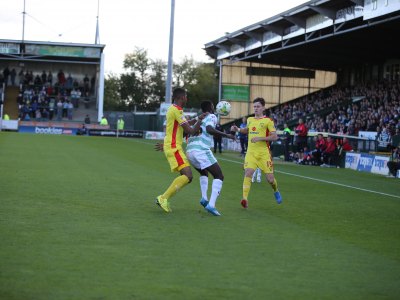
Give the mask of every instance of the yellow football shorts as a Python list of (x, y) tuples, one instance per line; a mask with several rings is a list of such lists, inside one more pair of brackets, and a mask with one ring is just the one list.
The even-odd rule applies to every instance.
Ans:
[(164, 148), (164, 152), (167, 159), (169, 163), (171, 170), (171, 172), (177, 171), (178, 172), (185, 167), (190, 166), (190, 164), (185, 154), (182, 149), (177, 149), (165, 150)]
[(270, 153), (255, 153), (247, 152), (245, 157), (244, 168), (245, 169), (249, 168), (254, 170), (257, 168), (261, 169), (263, 173), (264, 173), (268, 174), (273, 173), (273, 164)]

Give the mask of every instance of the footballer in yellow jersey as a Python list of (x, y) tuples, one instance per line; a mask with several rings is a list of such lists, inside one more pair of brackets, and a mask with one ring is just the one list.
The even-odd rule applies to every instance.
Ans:
[(190, 126), (183, 114), (183, 109), (182, 109), (187, 102), (187, 97), (186, 90), (179, 88), (175, 88), (172, 95), (173, 101), (173, 105), (170, 106), (167, 112), (166, 119), (166, 135), (164, 139), (164, 145), (155, 149), (160, 150), (163, 148), (167, 159), (170, 165), (171, 171), (176, 171), (180, 173), (180, 175), (174, 179), (165, 192), (157, 197), (156, 202), (165, 212), (172, 212), (168, 200), (186, 185), (191, 182), (193, 177), (190, 165), (182, 149), (183, 134), (195, 134), (199, 131), (202, 121), (207, 114), (203, 114), (199, 116), (194, 126)]
[(266, 175), (267, 182), (270, 184), (274, 192), (275, 199), (278, 204), (282, 203), (282, 198), (278, 188), (277, 182), (274, 176), (273, 169), (273, 164), (269, 146), (269, 143), (278, 139), (275, 128), (274, 123), (271, 119), (264, 116), (265, 104), (265, 100), (259, 97), (253, 101), (254, 117), (247, 118), (247, 128), (239, 128), (235, 125), (231, 126), (231, 131), (239, 132), (242, 134), (248, 134), (248, 146), (244, 164), (245, 174), (243, 182), (243, 196), (240, 204), (245, 208), (248, 208), (248, 197), (251, 186), (251, 180), (254, 173), (257, 168), (261, 169)]

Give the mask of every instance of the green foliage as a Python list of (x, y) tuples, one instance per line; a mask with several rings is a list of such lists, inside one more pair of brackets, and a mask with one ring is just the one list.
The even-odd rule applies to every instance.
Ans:
[(282, 205), (276, 205), (270, 185), (254, 183), (251, 188), (248, 211), (240, 207), (243, 171), (242, 160), (237, 153), (225, 152), (218, 157), (225, 176), (223, 188), (217, 204), (221, 217), (210, 216), (200, 205), (199, 175), (195, 172), (193, 181), (171, 199), (172, 213), (166, 214), (154, 204), (155, 197), (166, 189), (176, 174), (171, 173), (163, 153), (153, 151), (155, 141), (119, 138), (40, 135), (0, 132), (0, 231), (1, 245), (0, 299), (248, 299), (355, 299), (397, 299), (400, 292), (399, 280), (400, 268), (400, 193), (398, 180), (351, 170), (312, 167), (275, 162), (276, 176), (284, 200)]
[[(136, 106), (136, 110), (153, 111), (159, 108), (160, 104), (165, 98), (165, 85), (167, 70), (167, 63), (161, 60), (153, 60), (148, 57), (147, 50), (136, 47), (133, 53), (126, 54), (123, 65), (126, 72), (119, 76), (113, 75), (108, 76), (105, 81), (105, 110), (133, 111)], [(188, 108), (199, 108), (202, 100), (211, 100), (216, 103), (218, 99), (218, 73), (213, 64), (208, 64), (195, 62), (192, 58), (185, 57), (182, 62), (174, 64), (173, 71), (173, 79), (175, 87), (182, 87), (187, 88), (190, 100), (188, 103)]]
[(123, 101), (121, 95), (121, 91), (120, 78), (115, 74), (109, 74), (105, 80), (104, 97), (104, 110), (115, 111), (123, 111), (127, 108), (127, 103)]

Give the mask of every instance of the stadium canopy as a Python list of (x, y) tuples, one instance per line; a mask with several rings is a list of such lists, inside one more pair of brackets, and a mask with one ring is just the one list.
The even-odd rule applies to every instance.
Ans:
[(101, 56), (104, 49), (105, 45), (97, 44), (60, 43), (52, 42), (47, 42), (12, 40), (0, 40), (0, 60), (14, 61), (25, 62), (23, 61), (42, 62), (49, 62), (64, 63), (68, 64), (72, 63), (87, 64), (100, 64)]
[(399, 59), (399, 52), (396, 41), (399, 35), (400, 23), (400, 1), (386, 0), (367, 1), (360, 0), (323, 0), (319, 1), (310, 1), (282, 13), (226, 35), (214, 41), (205, 44), (205, 50), (208, 56), (217, 60), (243, 61), (333, 71), (337, 71), (342, 68), (368, 62), (375, 63), (381, 63), (388, 59)]

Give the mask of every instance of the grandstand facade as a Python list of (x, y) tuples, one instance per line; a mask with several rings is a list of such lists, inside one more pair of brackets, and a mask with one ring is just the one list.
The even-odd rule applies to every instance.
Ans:
[[(0, 66), (4, 107), (4, 113), (8, 114), (11, 119), (20, 119), (21, 121), (34, 115), (36, 119), (44, 119), (52, 121), (69, 121), (73, 120), (82, 122), (86, 115), (90, 116), (93, 121), (98, 122), (103, 115), (104, 65), (104, 57), (103, 52), (105, 45), (97, 44), (81, 44), (10, 40), (0, 40)], [(68, 102), (74, 105), (72, 116), (62, 115), (61, 120), (57, 120), (53, 106), (61, 99), (62, 103)], [(79, 91), (79, 97), (74, 100), (74, 93)], [(39, 115), (44, 118), (36, 118), (36, 110)]]
[(226, 123), (242, 116), (251, 113), (251, 100), (258, 96), (265, 97), (269, 108), (290, 101), (333, 85), (344, 86), (351, 86), (376, 80), (400, 80), (400, 54), (392, 42), (397, 38), (400, 26), (400, 0), (328, 0), (326, 1), (310, 1), (277, 15), (233, 32), (205, 45), (205, 49), (208, 55), (219, 63), (221, 69), (220, 88), (220, 99), (231, 101), (233, 105), (232, 114), (227, 119), (222, 119), (222, 123)]

